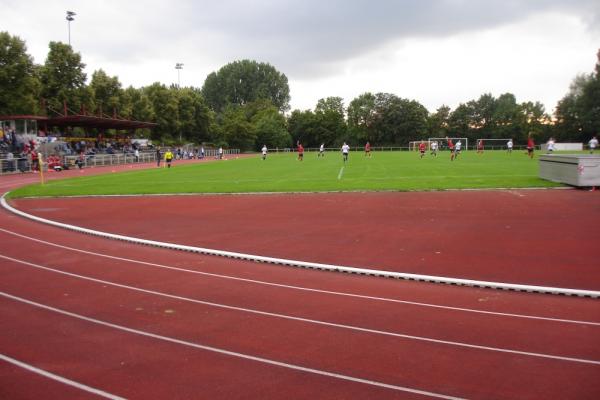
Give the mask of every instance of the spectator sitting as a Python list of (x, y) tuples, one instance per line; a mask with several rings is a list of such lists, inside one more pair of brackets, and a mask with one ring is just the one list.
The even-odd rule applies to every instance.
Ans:
[(75, 164), (79, 167), (77, 168), (82, 169), (85, 162), (85, 155), (83, 151), (78, 155), (80, 156), (76, 159)]
[(60, 157), (57, 155), (52, 155), (48, 157), (48, 168), (57, 172), (59, 172), (63, 170), (63, 166), (61, 162)]

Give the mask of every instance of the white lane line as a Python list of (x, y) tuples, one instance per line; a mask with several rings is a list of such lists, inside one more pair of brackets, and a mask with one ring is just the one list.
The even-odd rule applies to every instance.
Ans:
[(344, 166), (342, 166), (339, 172), (337, 179), (340, 180), (341, 180), (344, 170)]
[(517, 350), (470, 344), (469, 343), (450, 341), (378, 330), (305, 318), (282, 314), (269, 312), (194, 299), (117, 283), (89, 277), (55, 269), (1, 255), (1, 258), (32, 267), (76, 278), (95, 282), (120, 288), (183, 301), (236, 311), (283, 319), (324, 326), (380, 335), (439, 344), (469, 348), (487, 351), (506, 353), (565, 361), (600, 365), (600, 361), (583, 359), (553, 355), (541, 353), (528, 352)]
[(600, 326), (600, 322), (583, 321), (579, 320), (562, 319), (529, 315), (497, 312), (441, 305), (388, 298), (355, 294), (353, 293), (332, 291), (281, 284), (226, 275), (210, 273), (165, 265), (93, 252), (62, 245), (23, 235), (15, 232), (0, 228), (0, 231), (28, 240), (67, 250), (100, 257), (168, 270), (207, 276), (223, 279), (238, 281), (260, 285), (324, 294), (376, 301), (386, 302), (447, 310), (451, 311), (466, 312), (487, 315), (516, 318), (549, 321), (553, 322), (595, 326)]
[(0, 353), (0, 360), (10, 363), (19, 367), (43, 376), (69, 386), (94, 394), (112, 400), (124, 400), (126, 399), (112, 394), (63, 377), (38, 368)]
[(314, 374), (378, 387), (417, 394), (444, 399), (460, 399), (460, 398), (422, 390), (389, 384), (321, 370), (301, 366), (236, 352), (214, 347), (160, 335), (123, 326), (92, 318), (70, 312), (42, 304), (6, 293), (0, 291), (0, 296), (36, 307), (74, 318), (126, 332), (176, 344), (243, 359)]

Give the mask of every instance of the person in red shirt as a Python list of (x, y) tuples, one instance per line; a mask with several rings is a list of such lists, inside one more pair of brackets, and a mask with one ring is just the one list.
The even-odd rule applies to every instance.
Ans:
[(533, 138), (530, 133), (529, 137), (528, 135), (527, 148), (527, 153), (529, 156), (529, 157), (533, 159), (534, 155), (534, 146), (535, 146)]
[(484, 143), (483, 139), (479, 139), (477, 143), (477, 152), (478, 154), (482, 154), (484, 150)]
[(425, 154), (426, 150), (426, 145), (424, 141), (421, 141), (421, 143), (419, 145), (420, 158), (423, 158)]
[(452, 141), (452, 139), (446, 138), (447, 140), (448, 147), (451, 153), (451, 161), (453, 161), (455, 157), (455, 147)]
[(303, 157), (304, 149), (301, 143), (298, 142), (297, 145), (298, 156), (298, 160), (301, 161), (303, 160)]
[(365, 146), (365, 156), (371, 157), (371, 147), (369, 142), (367, 142)]
[(31, 151), (30, 153), (31, 161), (31, 167), (33, 171), (38, 171), (39, 166), (39, 162), (38, 155), (35, 151)]

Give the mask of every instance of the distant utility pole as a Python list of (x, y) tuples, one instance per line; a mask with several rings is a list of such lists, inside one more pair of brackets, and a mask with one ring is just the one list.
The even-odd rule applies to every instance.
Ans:
[(71, 11), (66, 11), (66, 19), (68, 22), (68, 38), (69, 46), (71, 46), (71, 41), (70, 26), (70, 22), (74, 20), (74, 15), (75, 17), (76, 13)]
[(180, 70), (183, 69), (184, 64), (182, 63), (176, 63), (175, 68), (176, 70), (177, 68), (178, 80), (178, 89), (180, 86)]
[[(180, 70), (183, 69), (184, 64), (182, 63), (176, 63), (175, 68), (177, 70), (178, 80), (178, 89), (180, 89)], [(179, 134), (179, 139), (180, 145), (182, 142), (182, 136), (181, 127), (178, 126)], [(177, 122), (179, 125), (179, 120), (177, 116)], [(178, 112), (177, 115), (179, 114)]]

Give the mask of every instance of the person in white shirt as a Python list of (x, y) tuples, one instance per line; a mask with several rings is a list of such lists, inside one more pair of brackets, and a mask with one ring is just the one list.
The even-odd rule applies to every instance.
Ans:
[(223, 151), (222, 147), (219, 147), (218, 152), (218, 159), (222, 159), (223, 157)]
[(460, 153), (462, 144), (460, 140), (455, 144), (455, 159), (457, 159), (457, 158)]
[(318, 157), (324, 157), (324, 144), (323, 142), (320, 146), (319, 150)]
[(550, 154), (551, 153), (555, 150), (555, 142), (553, 138), (552, 137), (548, 140), (547, 145), (547, 150)]
[(512, 152), (513, 146), (513, 142), (511, 138), (507, 143), (507, 151), (510, 155)]
[(265, 160), (267, 155), (267, 150), (268, 150), (266, 145), (263, 145), (262, 150), (261, 148), (262, 154), (262, 159)]
[(434, 141), (430, 143), (431, 152), (430, 154), (436, 157), (437, 157), (438, 143), (437, 141)]
[(349, 150), (349, 146), (344, 142), (342, 148), (343, 160), (345, 163), (348, 159)]
[(594, 154), (593, 153), (595, 149), (598, 145), (598, 141), (595, 135), (588, 143), (590, 151), (590, 154)]
[(134, 152), (135, 161), (136, 163), (139, 162), (139, 158), (140, 154), (138, 149), (136, 148)]

